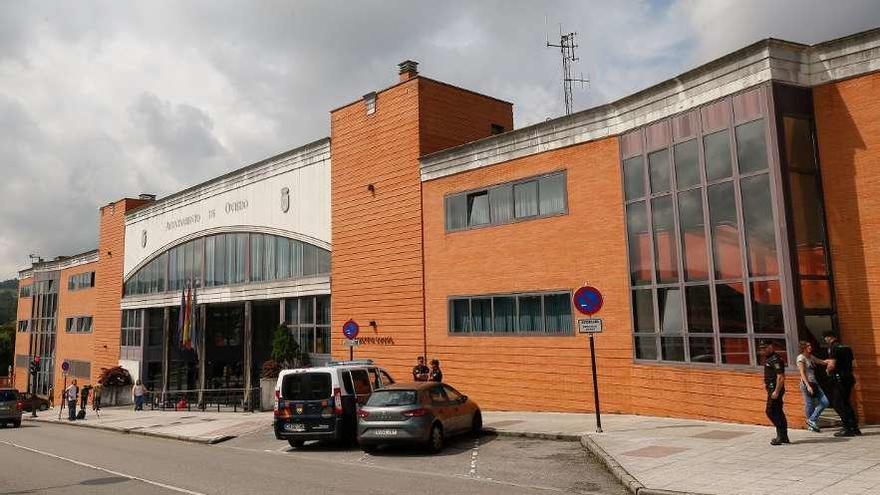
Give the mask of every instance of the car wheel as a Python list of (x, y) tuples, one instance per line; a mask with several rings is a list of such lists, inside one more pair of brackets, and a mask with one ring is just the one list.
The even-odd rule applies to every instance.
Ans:
[(444, 444), (444, 439), (443, 428), (439, 423), (435, 423), (432, 427), (430, 432), (428, 448), (433, 453), (438, 453), (443, 450)]
[(48, 405), (44, 403), (41, 403), (39, 407), (40, 412), (41, 411), (45, 411), (48, 410)]
[(294, 448), (299, 449), (303, 447), (305, 442), (304, 440), (297, 440), (289, 439), (288, 442), (290, 446)]
[(482, 418), (480, 410), (476, 410), (472, 418), (471, 429), (471, 435), (478, 437), (482, 432)]

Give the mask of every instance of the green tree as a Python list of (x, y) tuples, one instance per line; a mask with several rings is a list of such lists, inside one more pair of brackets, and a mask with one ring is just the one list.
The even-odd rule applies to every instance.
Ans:
[(276, 328), (273, 340), (272, 349), (272, 359), (278, 363), (283, 368), (289, 368), (295, 366), (299, 353), (299, 346), (289, 329), (283, 324)]
[(5, 376), (7, 373), (9, 368), (13, 363), (15, 330), (15, 326), (7, 324), (0, 326), (0, 376)]

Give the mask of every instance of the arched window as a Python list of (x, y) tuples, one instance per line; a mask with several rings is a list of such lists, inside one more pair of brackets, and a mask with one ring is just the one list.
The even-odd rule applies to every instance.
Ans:
[(174, 247), (158, 255), (128, 278), (125, 284), (125, 295), (147, 294), (181, 290), (190, 281), (198, 281), (197, 286), (209, 287), (311, 277), (330, 274), (330, 251), (301, 241), (273, 235), (256, 233), (229, 233), (211, 235), (195, 239)]

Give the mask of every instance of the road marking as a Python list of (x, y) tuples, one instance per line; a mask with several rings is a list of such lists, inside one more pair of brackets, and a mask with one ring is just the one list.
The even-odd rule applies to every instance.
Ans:
[(6, 441), (0, 441), (0, 443), (41, 455), (64, 461), (84, 467), (101, 471), (115, 476), (122, 477), (141, 482), (147, 484), (190, 495), (206, 495), (202, 493), (171, 485), (112, 470), (73, 459), (68, 458), (47, 452)]
[(469, 475), (473, 477), (477, 477), (476, 473), (480, 442), (478, 437), (474, 441), (474, 445), (471, 454), (471, 458)]

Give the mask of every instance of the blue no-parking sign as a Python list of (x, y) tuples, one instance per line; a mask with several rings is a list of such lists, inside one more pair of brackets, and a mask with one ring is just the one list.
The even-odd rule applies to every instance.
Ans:
[(343, 333), (346, 338), (350, 340), (354, 340), (357, 336), (359, 332), (359, 326), (353, 319), (349, 319), (342, 327)]
[(573, 302), (576, 308), (583, 314), (590, 315), (597, 313), (602, 308), (603, 302), (603, 298), (599, 290), (590, 286), (585, 286), (578, 289), (573, 296)]

